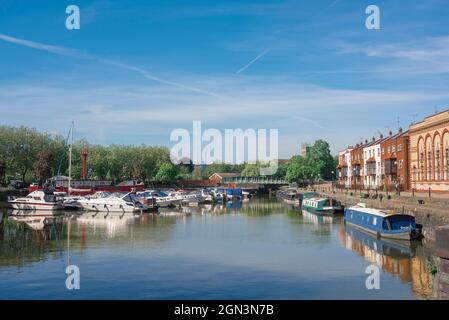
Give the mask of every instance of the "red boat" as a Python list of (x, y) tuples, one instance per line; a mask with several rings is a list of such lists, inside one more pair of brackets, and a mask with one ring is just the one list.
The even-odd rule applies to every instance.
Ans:
[[(115, 185), (112, 184), (112, 181), (98, 180), (72, 180), (70, 184), (71, 184), (70, 193), (72, 195), (88, 195), (96, 193), (97, 191), (116, 192), (125, 192), (140, 191), (144, 190), (144, 184), (135, 180), (125, 181)], [(50, 184), (55, 186), (55, 191), (60, 192), (64, 192), (68, 193), (68, 177), (55, 177), (50, 179)], [(44, 189), (45, 188), (34, 184), (31, 184), (28, 189), (29, 193), (38, 190)]]

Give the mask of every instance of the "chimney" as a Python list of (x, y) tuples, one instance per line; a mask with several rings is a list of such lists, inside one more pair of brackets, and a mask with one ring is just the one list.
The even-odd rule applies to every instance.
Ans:
[(392, 135), (392, 131), (390, 129), (389, 134), (391, 137)]
[(372, 137), (372, 141), (374, 142), (376, 140), (375, 137)]
[(403, 131), (403, 129), (401, 128), (399, 128), (399, 133), (402, 133)]
[(383, 134), (380, 134), (380, 139), (383, 139)]
[(369, 143), (368, 142), (367, 138), (365, 141), (365, 144)]

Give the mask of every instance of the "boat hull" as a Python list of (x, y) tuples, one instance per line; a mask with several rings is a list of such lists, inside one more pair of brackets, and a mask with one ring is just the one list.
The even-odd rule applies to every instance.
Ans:
[(419, 238), (419, 234), (415, 235), (417, 236), (412, 236), (410, 230), (408, 230), (403, 232), (393, 233), (388, 233), (376, 231), (350, 222), (345, 220), (346, 224), (352, 227), (381, 238), (400, 240), (413, 240)]
[(140, 212), (141, 210), (142, 209), (132, 206), (127, 206), (111, 204), (105, 204), (85, 203), (81, 203), (82, 206), (84, 210), (90, 211), (101, 212), (119, 212), (123, 213), (123, 212), (127, 213)]
[(20, 210), (30, 210), (34, 211), (39, 210), (43, 210), (50, 211), (59, 210), (64, 208), (62, 204), (54, 203), (41, 203), (43, 204), (37, 203), (16, 202), (11, 202), (13, 203), (10, 203), (13, 209)]
[(336, 214), (337, 213), (337, 209), (333, 208), (325, 209), (317, 209), (309, 207), (303, 207), (303, 210), (308, 211), (306, 212), (312, 213), (317, 215), (328, 216), (332, 216)]

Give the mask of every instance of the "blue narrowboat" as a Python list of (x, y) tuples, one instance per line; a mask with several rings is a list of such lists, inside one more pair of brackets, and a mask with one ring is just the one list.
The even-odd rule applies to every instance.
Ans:
[(358, 228), (364, 231), (375, 235), (379, 238), (384, 238), (404, 240), (410, 240), (419, 238), (421, 235), (421, 229), (417, 227), (414, 216), (403, 214), (398, 214), (371, 208), (367, 208), (365, 204), (359, 204), (349, 208), (345, 212), (345, 223)]

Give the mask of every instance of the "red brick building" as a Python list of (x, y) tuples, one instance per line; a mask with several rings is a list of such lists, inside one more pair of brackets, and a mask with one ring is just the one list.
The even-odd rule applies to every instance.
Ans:
[(389, 136), (385, 138), (381, 144), (381, 158), (383, 187), (390, 191), (396, 190), (396, 186), (403, 190), (407, 190), (410, 188), (409, 163), (409, 138), (408, 131), (404, 132), (401, 128), (398, 133), (394, 134), (390, 131)]

